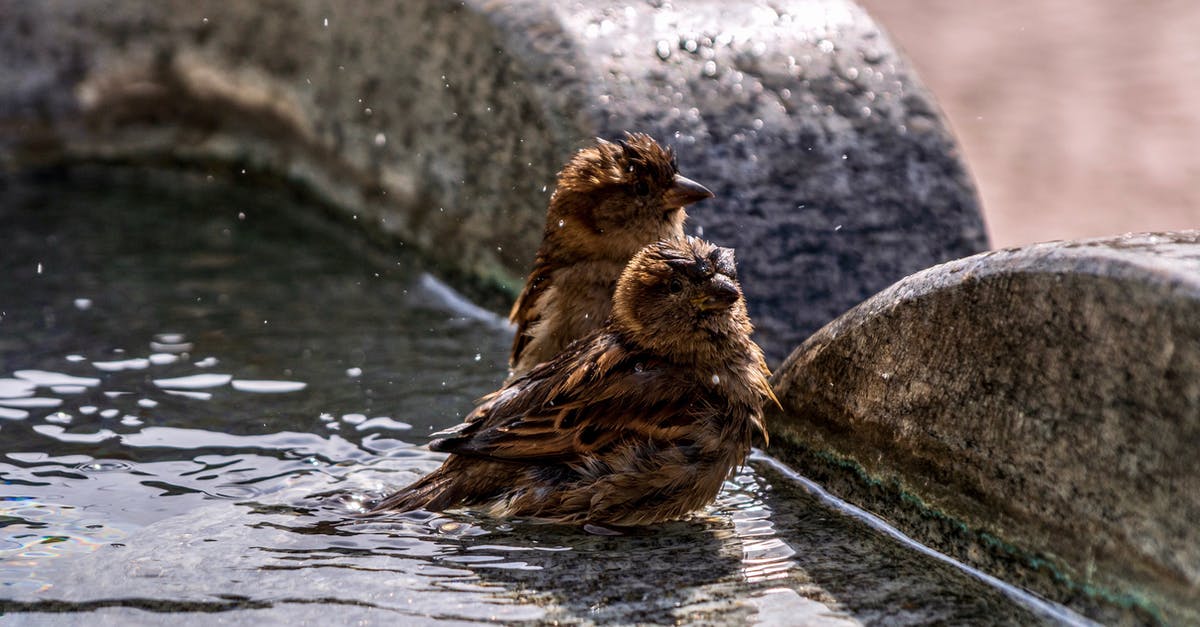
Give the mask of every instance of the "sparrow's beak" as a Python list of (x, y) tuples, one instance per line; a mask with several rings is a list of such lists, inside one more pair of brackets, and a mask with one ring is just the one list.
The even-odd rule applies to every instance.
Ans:
[(692, 300), (693, 305), (703, 312), (726, 309), (733, 305), (741, 296), (740, 290), (731, 278), (721, 274), (715, 274), (705, 287), (703, 293)]
[(711, 191), (702, 185), (677, 173), (672, 186), (667, 191), (664, 197), (664, 203), (667, 207), (674, 208), (682, 207), (707, 198), (715, 196)]

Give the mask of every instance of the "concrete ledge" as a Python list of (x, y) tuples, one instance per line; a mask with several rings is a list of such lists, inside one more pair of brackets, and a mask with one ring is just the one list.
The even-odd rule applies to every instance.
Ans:
[(775, 364), (798, 342), (842, 311), (909, 272), (987, 248), (976, 194), (936, 105), (885, 36), (859, 7), (843, 0), (658, 3), (410, 0), (295, 3), (281, 0), (258, 2), (50, 0), (6, 3), (0, 26), (0, 170), (79, 160), (198, 166), (217, 173), (280, 175), (309, 188), (345, 217), (392, 245), (416, 246), (442, 267), (442, 274), (505, 307), (522, 280), (539, 240), (553, 175), (567, 156), (590, 138), (641, 129), (678, 146), (682, 170), (716, 191), (718, 198), (694, 207), (691, 230), (738, 251), (741, 273), (762, 343)]
[(773, 451), (852, 501), (885, 515), (921, 540), (1008, 579), (1113, 621), (1112, 606), (1129, 611), (1116, 620), (1200, 622), (1200, 467), (1195, 460), (1200, 442), (1200, 231), (1190, 231), (1037, 245), (988, 253), (940, 265), (904, 279), (835, 320), (802, 344), (775, 374), (775, 387), (786, 413), (772, 419)]

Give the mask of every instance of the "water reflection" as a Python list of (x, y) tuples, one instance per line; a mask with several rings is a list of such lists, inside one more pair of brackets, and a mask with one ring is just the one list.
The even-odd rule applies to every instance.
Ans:
[(97, 179), (85, 172), (53, 185), (14, 184), (0, 193), (0, 230), (8, 238), (0, 267), (0, 551), (0, 613), (35, 612), (45, 622), (122, 623), (146, 620), (146, 612), (221, 613), (229, 622), (309, 622), (335, 615), (336, 622), (795, 623), (1037, 622), (1040, 618), (993, 590), (828, 508), (801, 488), (766, 469), (746, 468), (728, 482), (717, 503), (695, 519), (614, 535), (523, 521), (496, 521), (463, 512), (446, 515), (420, 512), (363, 517), (364, 505), (434, 469), (443, 458), (421, 447), (430, 432), (450, 425), (503, 379), (509, 336), (496, 317), (463, 301), (408, 259), (383, 258), (359, 249), (358, 239), (279, 192), (237, 190), (187, 178), (167, 189), (136, 177), (112, 183), (113, 172)]

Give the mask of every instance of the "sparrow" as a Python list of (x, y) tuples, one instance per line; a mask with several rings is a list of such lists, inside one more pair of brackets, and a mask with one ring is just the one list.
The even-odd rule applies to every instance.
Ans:
[(680, 518), (711, 503), (732, 471), (745, 461), (755, 432), (767, 437), (763, 413), (766, 402), (778, 403), (768, 383), (769, 372), (760, 349), (751, 339), (752, 327), (737, 278), (733, 251), (689, 236), (649, 244), (632, 258), (617, 281), (611, 315), (600, 328), (483, 398), (462, 424), (437, 434), (429, 449), (451, 453), (440, 468), (378, 503), (371, 511), (470, 508), (498, 517), (525, 517), (559, 523), (628, 527)]
[(550, 198), (543, 238), (530, 274), (508, 317), (517, 327), (509, 363), (513, 377), (557, 355), (566, 345), (600, 326), (610, 313), (614, 286), (630, 258), (644, 246), (662, 239), (682, 236), (686, 205), (714, 196), (707, 188), (679, 174), (674, 152), (643, 133), (626, 133), (625, 138), (614, 142), (602, 140), (577, 152), (558, 173), (555, 190)]

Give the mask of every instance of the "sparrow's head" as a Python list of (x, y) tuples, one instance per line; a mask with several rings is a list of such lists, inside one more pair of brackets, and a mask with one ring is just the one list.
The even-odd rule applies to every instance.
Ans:
[(566, 246), (623, 260), (650, 242), (681, 235), (687, 205), (714, 195), (705, 187), (679, 174), (674, 153), (670, 148), (664, 148), (647, 134), (627, 132), (625, 138), (614, 142), (598, 139), (596, 144), (578, 151), (559, 173), (548, 216), (547, 235), (562, 240)]
[(752, 330), (737, 277), (733, 249), (718, 247), (700, 239), (688, 236), (664, 240), (645, 247), (632, 258), (619, 279), (614, 295), (613, 319), (618, 326), (648, 348), (658, 349), (665, 353), (702, 353), (727, 341), (747, 341)]

